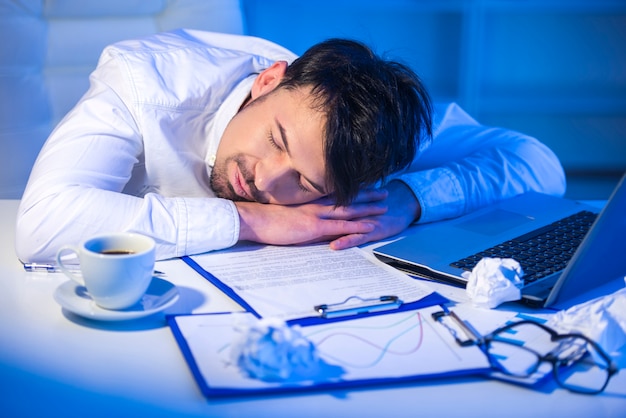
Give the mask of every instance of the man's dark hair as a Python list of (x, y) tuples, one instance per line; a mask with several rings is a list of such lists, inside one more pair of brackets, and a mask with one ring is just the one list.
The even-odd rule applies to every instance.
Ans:
[(365, 45), (356, 41), (341, 39), (330, 39), (312, 47), (288, 67), (279, 87), (293, 89), (306, 86), (312, 88), (314, 106), (325, 114), (326, 118), (324, 151), (326, 164), (326, 182), (333, 190), (337, 206), (347, 205), (354, 199), (362, 187), (370, 186), (407, 167), (412, 161), (423, 140), (429, 140), (432, 135), (432, 106), (428, 93), (418, 76), (406, 65), (381, 58)]

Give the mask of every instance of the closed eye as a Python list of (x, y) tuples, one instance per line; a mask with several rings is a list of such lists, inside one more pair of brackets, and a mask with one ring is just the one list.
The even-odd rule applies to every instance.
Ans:
[(267, 139), (271, 146), (277, 150), (282, 151), (282, 150), (279, 146), (275, 140), (271, 130), (268, 132)]
[[(303, 177), (301, 174), (296, 172), (296, 183), (298, 188), (302, 191), (306, 193), (311, 193), (312, 191), (309, 187), (305, 186), (302, 181)], [(275, 139), (271, 129), (267, 133), (267, 139), (271, 146), (278, 151), (283, 152), (283, 148), (277, 143)], [(281, 124), (277, 121), (283, 140), (283, 141), (287, 154), (289, 154), (289, 149), (287, 145), (285, 131)], [(325, 194), (323, 188), (317, 185), (304, 177), (307, 181), (313, 185), (313, 188), (323, 195)]]
[(300, 190), (304, 192), (309, 193), (312, 191), (302, 183), (302, 178), (299, 173), (296, 173), (297, 179), (296, 178), (297, 185)]

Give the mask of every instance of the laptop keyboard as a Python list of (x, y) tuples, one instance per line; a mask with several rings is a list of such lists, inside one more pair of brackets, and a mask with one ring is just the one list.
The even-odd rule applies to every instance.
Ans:
[(597, 214), (587, 211), (582, 211), (575, 214), (501, 244), (464, 258), (449, 265), (469, 271), (484, 257), (499, 258), (512, 258), (519, 262), (524, 272), (523, 278), (525, 285), (564, 269), (597, 216)]

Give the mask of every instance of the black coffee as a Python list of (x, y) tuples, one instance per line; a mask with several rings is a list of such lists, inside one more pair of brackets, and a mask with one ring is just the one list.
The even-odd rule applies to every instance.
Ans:
[(113, 249), (111, 250), (106, 250), (100, 251), (101, 254), (110, 255), (124, 255), (133, 254), (136, 252), (132, 250), (121, 250)]

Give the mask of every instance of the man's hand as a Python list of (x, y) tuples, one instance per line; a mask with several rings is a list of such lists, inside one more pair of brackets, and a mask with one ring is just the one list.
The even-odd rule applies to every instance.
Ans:
[(378, 215), (370, 215), (359, 220), (371, 223), (374, 227), (371, 231), (363, 233), (355, 233), (349, 234), (336, 238), (330, 244), (330, 248), (338, 250), (361, 245), (370, 242), (384, 239), (402, 232), (421, 216), (421, 208), (415, 196), (408, 186), (400, 181), (392, 181), (386, 187), (386, 197), (379, 203), (385, 205), (387, 211)]
[(331, 200), (326, 197), (313, 202), (297, 205), (289, 205), (263, 204), (251, 202), (235, 202), (240, 216), (240, 232), (239, 239), (277, 245), (303, 244), (330, 240), (342, 236), (356, 234), (367, 234), (375, 230), (375, 225), (367, 219), (385, 213), (387, 209), (381, 202), (386, 196), (386, 192), (374, 190), (361, 192), (358, 198), (368, 203), (362, 204), (356, 203), (347, 207), (335, 207)]
[(246, 202), (235, 202), (240, 215), (240, 240), (246, 240), (277, 245), (304, 244), (331, 240), (331, 249), (343, 249), (392, 236), (402, 231), (419, 216), (419, 206), (415, 197), (408, 187), (400, 182), (391, 182), (385, 190), (376, 190), (370, 189), (362, 191), (350, 206), (336, 208), (330, 199), (325, 198), (306, 204), (287, 206)]

